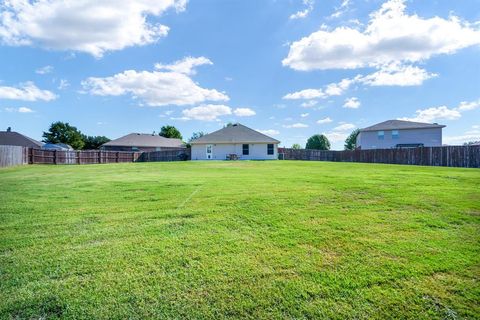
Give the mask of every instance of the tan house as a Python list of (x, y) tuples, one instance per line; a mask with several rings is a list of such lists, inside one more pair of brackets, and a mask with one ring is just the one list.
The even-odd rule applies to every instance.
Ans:
[(225, 127), (219, 130), (201, 137), (191, 142), (191, 160), (224, 160), (228, 159), (251, 160), (271, 160), (278, 159), (278, 145), (280, 141), (240, 124), (236, 123)]

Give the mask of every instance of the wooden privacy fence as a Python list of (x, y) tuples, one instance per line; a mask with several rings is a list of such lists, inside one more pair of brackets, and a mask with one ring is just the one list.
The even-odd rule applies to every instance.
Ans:
[(284, 148), (279, 148), (279, 157), (288, 160), (301, 160), (324, 161), (347, 162), (381, 163), (390, 164), (404, 164), (413, 165), (436, 166), (461, 167), (472, 168), (480, 168), (480, 146), (444, 146), (440, 147), (401, 148), (389, 149), (378, 149), (364, 150), (328, 151)]
[(69, 151), (47, 150), (28, 148), (28, 163), (31, 164), (93, 164), (112, 163), (133, 162), (137, 160), (141, 153), (137, 152), (119, 152), (95, 150)]
[(136, 152), (91, 150), (73, 151), (44, 150), (15, 146), (0, 146), (0, 167), (25, 164), (93, 164), (114, 163), (137, 162), (170, 161), (179, 161), (190, 160), (191, 152), (189, 148), (182, 148), (150, 152)]
[(5, 167), (19, 165), (28, 164), (27, 157), (27, 148), (22, 147), (20, 146), (0, 145), (0, 167)]
[(145, 162), (168, 161), (185, 161), (191, 159), (191, 148), (184, 148), (182, 149), (166, 150), (160, 151), (146, 152), (142, 153), (138, 159), (139, 162)]

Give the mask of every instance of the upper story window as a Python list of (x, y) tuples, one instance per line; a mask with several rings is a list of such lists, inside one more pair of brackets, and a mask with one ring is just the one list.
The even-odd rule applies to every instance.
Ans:
[(273, 155), (274, 153), (274, 144), (267, 144), (267, 155)]
[(377, 134), (377, 136), (379, 140), (384, 140), (384, 135), (385, 135), (384, 131), (378, 131)]
[(242, 147), (242, 152), (243, 150), (242, 154), (245, 155), (249, 155), (249, 144), (243, 144)]
[(399, 131), (397, 130), (392, 130), (392, 139), (398, 139), (399, 137)]

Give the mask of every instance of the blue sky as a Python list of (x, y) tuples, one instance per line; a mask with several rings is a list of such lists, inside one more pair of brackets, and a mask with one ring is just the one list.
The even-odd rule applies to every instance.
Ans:
[(105, 135), (113, 139), (132, 132), (151, 133), (167, 123), (178, 127), (186, 140), (195, 131), (213, 132), (228, 122), (237, 121), (266, 133), (282, 141), (281, 145), (303, 144), (314, 133), (326, 133), (335, 149), (341, 149), (345, 138), (352, 130), (390, 119), (407, 119), (445, 124), (444, 143), (455, 144), (480, 139), (480, 0), (447, 1), (305, 0), (221, 0), (94, 1), (86, 0), (69, 2), (55, 1), (28, 2), (13, 0), (0, 5), (0, 129), (11, 128), (39, 140), (52, 121), (67, 121), (89, 135)]

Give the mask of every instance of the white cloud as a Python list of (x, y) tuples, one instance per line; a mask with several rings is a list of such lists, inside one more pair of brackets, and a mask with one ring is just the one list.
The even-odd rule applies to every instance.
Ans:
[(35, 112), (31, 109), (27, 107), (11, 108), (13, 107), (7, 107), (3, 109), (8, 112), (28, 113), (32, 113)]
[(335, 12), (330, 15), (330, 18), (337, 18), (344, 14), (348, 9), (350, 4), (350, 0), (342, 0), (340, 7), (336, 8), (335, 7)]
[(380, 67), (380, 70), (364, 77), (359, 78), (358, 81), (371, 86), (414, 86), (421, 85), (424, 81), (437, 76), (437, 74), (430, 73), (423, 69), (415, 66), (407, 65), (403, 65), (396, 63), (392, 63), (392, 64)]
[(38, 74), (47, 74), (52, 72), (54, 68), (52, 66), (49, 65), (42, 67), (34, 71)]
[(38, 46), (49, 49), (62, 50), (71, 50), (85, 52), (99, 58), (107, 51), (120, 50), (127, 47), (154, 43), (160, 38), (166, 36), (169, 30), (167, 26), (147, 20), (151, 17), (158, 17), (170, 9), (174, 9), (178, 12), (185, 10), (187, 0), (165, 0), (149, 1), (141, 0), (119, 1), (107, 1), (87, 0), (78, 1), (44, 0), (40, 1), (5, 1), (0, 10), (0, 38), (5, 44), (17, 46), (25, 45)]
[[(350, 86), (350, 85), (356, 81), (356, 79), (343, 79), (338, 83), (331, 83), (326, 85), (324, 89), (307, 89), (287, 94), (281, 99), (292, 100), (296, 100), (300, 99), (309, 100), (319, 98), (323, 99), (327, 98), (331, 96), (338, 96), (343, 94)], [(305, 103), (307, 104), (302, 104), (302, 106), (307, 107), (315, 106), (316, 102), (312, 104)]]
[(215, 121), (219, 120), (218, 117), (232, 114), (232, 109), (226, 105), (222, 105), (204, 104), (190, 109), (186, 109), (182, 111), (182, 113), (186, 119), (190, 119), (206, 121)]
[(298, 70), (307, 71), (317, 69), (351, 69), (369, 66), (379, 66), (395, 62), (417, 62), (426, 60), (435, 55), (444, 54), (452, 54), (463, 48), (480, 44), (480, 31), (474, 24), (463, 21), (459, 17), (451, 16), (447, 19), (439, 17), (423, 18), (415, 14), (409, 16), (405, 11), (406, 7), (403, 0), (391, 0), (384, 3), (378, 11), (371, 13), (369, 23), (363, 30), (349, 27), (338, 27), (330, 31), (321, 29), (291, 44), (288, 56), (282, 61), (283, 65)]
[(325, 97), (325, 93), (320, 89), (307, 89), (299, 91), (292, 93), (290, 93), (284, 96), (283, 99), (289, 100), (304, 99), (309, 100), (307, 99), (323, 98)]
[(304, 118), (309, 116), (309, 113), (304, 113), (300, 114), (301, 117)]
[(332, 131), (323, 133), (326, 135), (330, 142), (335, 143), (345, 141), (345, 140), (353, 129), (357, 128), (356, 127), (355, 125), (350, 123), (340, 122), (338, 126), (334, 128), (333, 129)]
[(448, 108), (447, 106), (431, 107), (426, 109), (422, 109), (416, 110), (414, 117), (408, 117), (398, 118), (401, 120), (413, 121), (418, 122), (425, 122), (430, 123), (439, 120), (456, 120), (461, 118), (463, 112), (473, 110), (480, 107), (480, 99), (476, 99), (478, 100), (469, 102), (465, 101), (461, 102), (457, 107), (453, 108)]
[(353, 97), (345, 99), (345, 102), (343, 106), (344, 108), (348, 108), (355, 109), (359, 108), (361, 104), (357, 97)]
[[(337, 83), (331, 83), (327, 85), (322, 89), (307, 89), (287, 94), (282, 98), (289, 100), (302, 99), (306, 100), (319, 98), (324, 99), (333, 96), (338, 96), (342, 95), (354, 84), (360, 84), (372, 86), (415, 86), (423, 84), (424, 81), (437, 76), (438, 74), (430, 73), (423, 69), (416, 66), (409, 65), (393, 62), (393, 63), (377, 66), (377, 71), (366, 76), (358, 75), (352, 78), (346, 78)], [(317, 101), (311, 103), (305, 102), (300, 106), (307, 107), (314, 106)]]
[(300, 105), (302, 106), (300, 107), (309, 108), (313, 107), (318, 104), (318, 101), (314, 100), (310, 100), (308, 101), (304, 102)]
[(58, 97), (53, 93), (51, 91), (39, 89), (33, 82), (30, 81), (23, 83), (21, 83), (18, 87), (0, 86), (0, 99), (20, 100), (27, 101), (35, 101), (39, 100), (48, 101), (54, 100)]
[(215, 121), (220, 121), (219, 117), (227, 115), (234, 115), (238, 117), (244, 117), (256, 115), (255, 111), (249, 108), (240, 108), (232, 109), (231, 107), (224, 105), (204, 104), (199, 106), (188, 109), (182, 110), (183, 118), (176, 118), (176, 120), (188, 120)]
[(293, 20), (294, 19), (299, 19), (306, 18), (310, 13), (313, 9), (314, 1), (312, 0), (303, 0), (303, 4), (308, 7), (307, 8), (303, 10), (299, 11), (294, 14), (290, 15), (289, 19)]
[(274, 136), (279, 134), (280, 133), (279, 131), (274, 129), (270, 129), (264, 130), (257, 129), (255, 130), (266, 135), (270, 136)]
[(233, 112), (236, 116), (240, 117), (244, 117), (251, 116), (255, 115), (257, 113), (255, 111), (249, 108), (236, 108)]
[(68, 80), (64, 79), (60, 79), (60, 82), (57, 88), (60, 90), (66, 89), (66, 88), (70, 86), (70, 82), (69, 84)]
[(195, 67), (203, 65), (214, 65), (209, 59), (202, 56), (203, 57), (185, 57), (184, 59), (176, 61), (171, 64), (164, 64), (158, 63), (154, 65), (157, 70), (163, 70), (175, 72), (190, 75), (196, 74)]
[(321, 119), (317, 121), (317, 124), (325, 124), (333, 122), (333, 121), (330, 117), (326, 117), (326, 118)]
[(468, 111), (473, 110), (480, 107), (480, 99), (477, 99), (479, 100), (468, 102), (464, 101), (460, 103), (460, 105), (456, 108), (460, 111)]
[[(212, 89), (205, 89), (196, 84), (188, 74), (194, 73), (193, 68), (196, 65), (200, 65), (197, 59), (197, 63), (186, 62), (188, 58), (166, 66), (169, 68), (178, 70), (182, 72), (174, 71), (165, 72), (157, 71), (143, 71), (127, 70), (109, 77), (101, 78), (91, 77), (82, 82), (83, 89), (94, 95), (107, 96), (117, 96), (129, 94), (134, 98), (140, 99), (150, 106), (181, 105), (191, 105), (208, 101), (228, 101), (229, 97), (225, 93)], [(203, 61), (204, 63), (211, 64), (210, 59), (209, 62)], [(161, 68), (165, 68), (164, 64)]]
[(335, 131), (340, 131), (342, 132), (351, 130), (356, 128), (357, 127), (353, 124), (349, 123), (343, 123), (333, 129)]
[(293, 123), (295, 124), (287, 125), (283, 125), (284, 128), (307, 128), (308, 126), (307, 124), (301, 123)]
[(461, 114), (458, 110), (454, 109), (450, 109), (444, 105), (439, 107), (433, 107), (421, 110), (416, 110), (416, 116), (411, 118), (402, 118), (399, 120), (405, 120), (409, 121), (422, 122), (428, 123), (433, 122), (437, 120), (455, 120), (460, 118)]
[(328, 96), (338, 96), (343, 94), (350, 86), (355, 80), (349, 79), (343, 79), (338, 83), (332, 83), (326, 86), (325, 93)]

